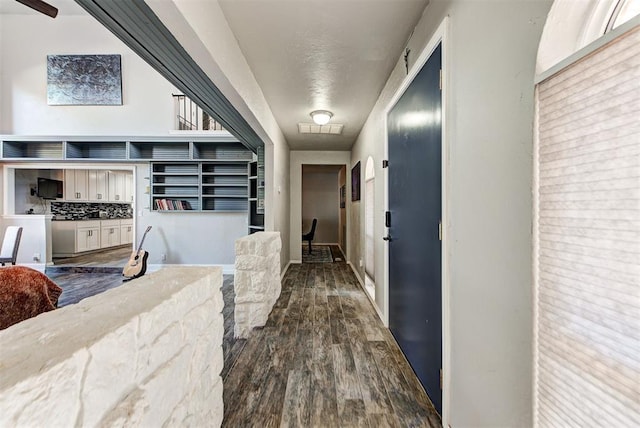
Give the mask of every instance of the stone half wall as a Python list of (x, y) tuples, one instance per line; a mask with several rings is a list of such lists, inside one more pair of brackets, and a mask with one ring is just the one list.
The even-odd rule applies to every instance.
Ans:
[(37, 316), (0, 332), (0, 426), (24, 427), (47, 426), (119, 427), (124, 426), (185, 426), (220, 427), (223, 416), (222, 381), (220, 375), (223, 365), (222, 343), (223, 325), (222, 273), (219, 267), (171, 267), (142, 277), (76, 304)]
[(235, 322), (234, 333), (235, 337), (246, 338), (254, 327), (260, 327), (265, 325), (269, 314), (280, 294), (281, 290), (280, 263), (281, 241), (279, 232), (258, 232), (236, 240), (235, 247), (236, 255), (234, 284), (235, 298), (235, 310), (234, 314)]

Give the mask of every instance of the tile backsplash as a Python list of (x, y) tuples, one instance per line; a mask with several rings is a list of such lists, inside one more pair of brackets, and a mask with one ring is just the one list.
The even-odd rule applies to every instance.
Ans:
[(133, 215), (133, 210), (131, 204), (103, 203), (91, 203), (87, 202), (83, 203), (73, 202), (51, 202), (51, 213), (57, 217), (63, 217), (69, 220), (79, 220), (89, 218), (108, 218), (112, 219), (123, 218), (131, 218)]

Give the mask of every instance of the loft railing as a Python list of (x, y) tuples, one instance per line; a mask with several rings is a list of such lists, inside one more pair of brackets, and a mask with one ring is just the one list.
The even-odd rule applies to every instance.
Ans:
[(194, 102), (186, 96), (181, 94), (173, 94), (176, 120), (175, 125), (176, 130), (219, 131), (224, 130), (221, 124), (211, 117)]

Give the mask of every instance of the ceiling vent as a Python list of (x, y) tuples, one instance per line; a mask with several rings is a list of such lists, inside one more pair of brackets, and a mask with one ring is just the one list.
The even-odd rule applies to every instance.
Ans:
[(341, 135), (344, 125), (342, 124), (334, 124), (318, 125), (314, 123), (298, 123), (298, 129), (300, 134), (324, 134)]

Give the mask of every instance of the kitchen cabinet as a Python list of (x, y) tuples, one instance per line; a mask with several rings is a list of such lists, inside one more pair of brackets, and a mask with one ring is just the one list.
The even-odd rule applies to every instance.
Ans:
[(122, 245), (129, 244), (133, 244), (133, 220), (121, 220), (120, 229), (120, 242)]
[(88, 201), (107, 202), (108, 196), (108, 171), (104, 170), (88, 170)]
[[(76, 252), (80, 252), (89, 251), (93, 250), (100, 249), (100, 227), (96, 225), (97, 226), (90, 226), (83, 223), (82, 227), (78, 227), (76, 231)], [(97, 223), (99, 226), (99, 221), (97, 222), (85, 222), (88, 223)]]
[(127, 203), (132, 202), (132, 174), (125, 171), (108, 171), (108, 198), (110, 202)]
[(124, 172), (124, 202), (129, 202), (127, 203), (133, 202), (133, 174), (130, 172)]
[(133, 177), (132, 173), (125, 171), (91, 170), (70, 169), (65, 171), (64, 187), (65, 185), (64, 198), (67, 201), (78, 202), (97, 202), (106, 203), (110, 202), (129, 203), (133, 201)]
[(106, 220), (52, 221), (52, 248), (54, 257), (67, 257), (74, 256), (80, 253), (90, 251), (133, 243), (133, 219), (109, 219)]
[(121, 233), (121, 229), (120, 220), (101, 220), (100, 237), (100, 248), (106, 248), (121, 245), (121, 238), (120, 240)]
[(64, 176), (64, 199), (67, 201), (72, 201), (76, 202), (81, 201), (89, 201), (88, 192), (88, 170), (72, 169), (66, 169)]

